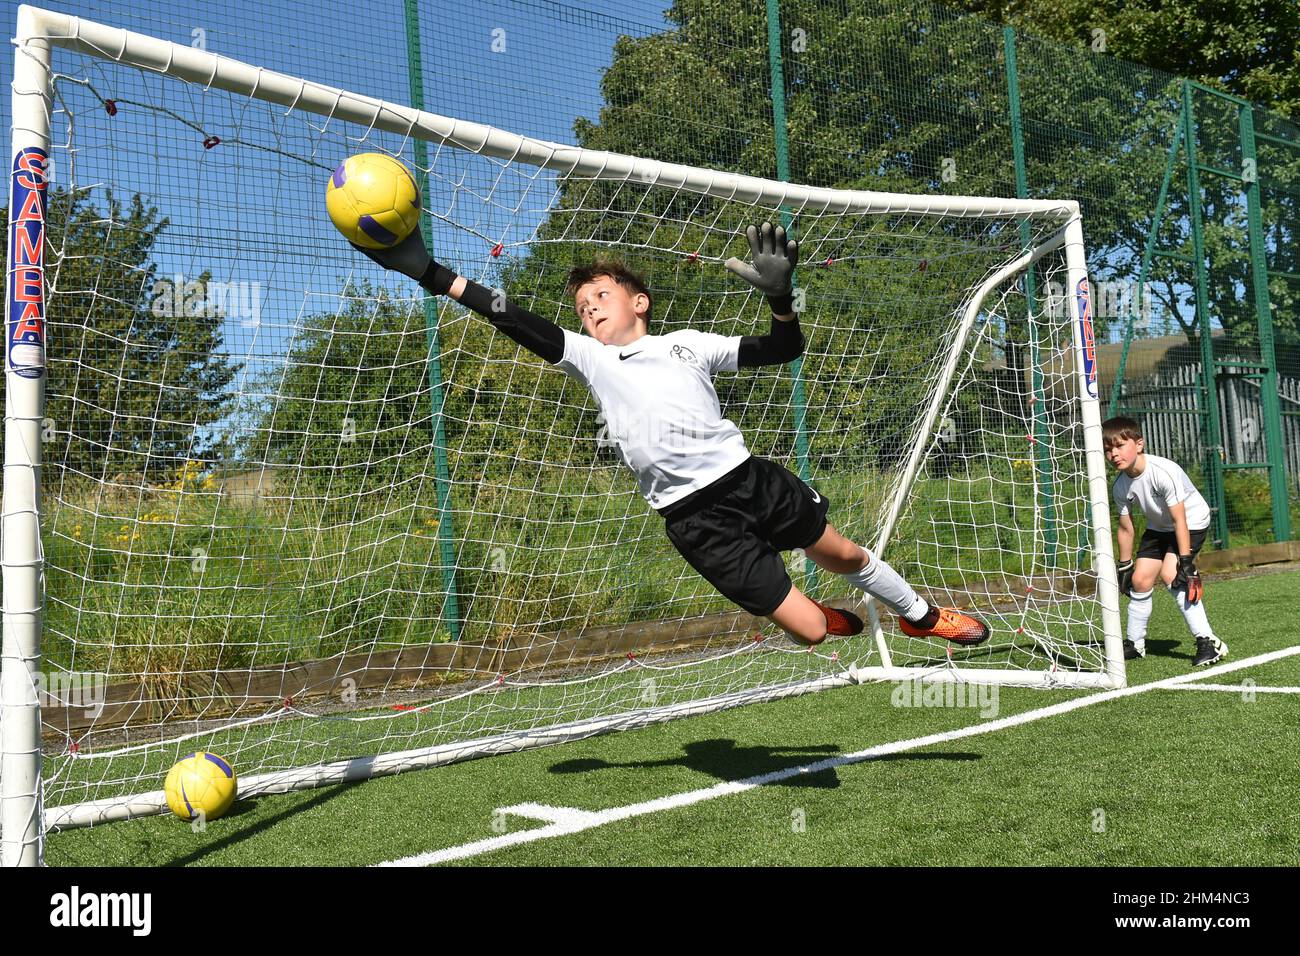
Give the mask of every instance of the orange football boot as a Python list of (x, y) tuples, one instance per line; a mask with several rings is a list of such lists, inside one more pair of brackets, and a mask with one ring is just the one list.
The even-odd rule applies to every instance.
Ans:
[(840, 609), (826, 607), (815, 601), (813, 602), (824, 614), (827, 621), (828, 635), (839, 636), (851, 636), (861, 633), (864, 626), (862, 620), (852, 612)]
[(961, 613), (953, 609), (932, 607), (930, 613), (921, 622), (913, 623), (904, 618), (899, 618), (901, 631), (911, 637), (939, 637), (961, 646), (974, 646), (984, 642), (990, 635), (990, 630), (984, 623), (973, 617)]

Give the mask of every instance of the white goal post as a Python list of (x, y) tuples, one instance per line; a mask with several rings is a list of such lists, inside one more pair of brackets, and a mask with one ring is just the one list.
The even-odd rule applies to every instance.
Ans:
[[(808, 186), (552, 143), (318, 84), (161, 39), (26, 5), (18, 7), (8, 234), (3, 521), (3, 672), (0, 676), (0, 833), (4, 866), (41, 863), (46, 831), (163, 812), (162, 775), (179, 755), (206, 748), (236, 763), (243, 795), (282, 791), (445, 763), (864, 681), (912, 680), (1114, 689), (1125, 681), (1082, 223), (1077, 202), (884, 193)], [(737, 336), (766, 318), (759, 297), (725, 284), (722, 266), (743, 222), (787, 216), (800, 243), (806, 353), (790, 371), (730, 379), (724, 410), (758, 448), (830, 491), (833, 522), (902, 569), (922, 593), (973, 607), (993, 621), (994, 639), (977, 654), (904, 637), (868, 601), (869, 633), (805, 654), (741, 617), (670, 550), (629, 479), (607, 456), (586, 393), (451, 306), (375, 287), (383, 278), (327, 230), (322, 173), (353, 151), (415, 152), (427, 218), (463, 273), (527, 297), (529, 307), (575, 329), (555, 282), (574, 259), (614, 248), (652, 269), (656, 320)], [(185, 191), (208, 189), (207, 207), (231, 209), (227, 174), (240, 184), (270, 176), (294, 214), (241, 223), (262, 238), (270, 292), (257, 320), (215, 320), (209, 334), (232, 352), (223, 405), (187, 380), (127, 372), (142, 311), (123, 285), (79, 287), (72, 209), (145, 188), (178, 226), (150, 265), (104, 258), (108, 273), (154, 278), (156, 262), (213, 262), (239, 276), (242, 236), (185, 219)], [(108, 688), (87, 721), (48, 689), (93, 670)], [(235, 123), (234, 134), (203, 140), (214, 171), (190, 174), (181, 137)], [(329, 415), (353, 424), (347, 445), (322, 449)], [(319, 287), (329, 268), (366, 281), (333, 296)], [(105, 301), (128, 316), (112, 335), (95, 324)], [(810, 581), (820, 599), (848, 592), (825, 574)], [(175, 83), (195, 116), (176, 124)], [(221, 439), (192, 454), (202, 427)], [(394, 426), (383, 412), (400, 406), (411, 418)], [(258, 495), (232, 490), (255, 473)]]

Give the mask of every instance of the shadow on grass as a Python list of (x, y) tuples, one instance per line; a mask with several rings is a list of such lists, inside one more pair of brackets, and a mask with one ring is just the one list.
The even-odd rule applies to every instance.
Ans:
[(1176, 640), (1154, 640), (1148, 637), (1146, 641), (1146, 657), (1164, 657), (1190, 661), (1194, 658), (1195, 646), (1195, 640), (1190, 640), (1190, 647), (1184, 650), (1178, 650), (1184, 646), (1184, 642)]
[[(835, 756), (843, 752), (835, 744), (782, 747), (740, 747), (732, 739), (713, 739), (689, 743), (683, 746), (683, 756), (655, 761), (612, 762), (596, 758), (578, 759), (559, 762), (550, 768), (551, 773), (562, 774), (591, 772), (606, 769), (648, 769), (679, 766), (715, 777), (721, 781), (742, 780), (780, 772)], [(832, 789), (841, 785), (835, 767), (814, 773), (796, 774), (771, 782), (782, 786)], [(900, 753), (884, 755), (872, 760), (977, 760), (979, 755), (969, 753)]]
[[(287, 809), (275, 815), (243, 828), (186, 855), (162, 864), (170, 867), (183, 867), (201, 862), (205, 857), (264, 832), (282, 821), (300, 813), (305, 812), (323, 804), (356, 784), (348, 783), (333, 786), (325, 789), (308, 800)], [(257, 799), (238, 801), (222, 819), (229, 820), (253, 812), (256, 808)], [(285, 865), (285, 860), (280, 863), (267, 865)]]

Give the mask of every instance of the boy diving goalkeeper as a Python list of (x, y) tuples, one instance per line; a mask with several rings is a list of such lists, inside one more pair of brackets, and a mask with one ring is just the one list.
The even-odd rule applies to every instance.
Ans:
[(988, 626), (971, 616), (929, 605), (886, 562), (841, 535), (827, 522), (828, 500), (778, 463), (750, 454), (738, 427), (723, 417), (712, 379), (717, 372), (790, 362), (803, 352), (803, 338), (792, 301), (797, 248), (782, 228), (766, 223), (745, 230), (754, 261), (727, 260), (726, 267), (765, 294), (774, 315), (768, 335), (729, 337), (687, 328), (651, 336), (652, 297), (641, 278), (617, 262), (601, 261), (571, 270), (566, 287), (587, 336), (572, 332), (500, 298), (496, 293), (447, 269), (429, 256), (419, 229), (389, 249), (356, 249), (386, 268), (408, 275), (432, 295), (447, 295), (488, 319), (498, 330), (589, 388), (605, 415), (609, 433), (637, 478), (642, 497), (664, 518), (667, 536), (684, 559), (729, 600), (754, 615), (772, 620), (800, 644), (817, 645), (829, 635), (846, 636), (862, 632), (862, 620), (851, 611), (823, 606), (804, 595), (789, 578), (780, 552), (801, 548), (817, 565), (840, 576), (898, 614), (903, 633), (916, 637), (936, 636), (960, 645), (976, 645), (989, 638)]

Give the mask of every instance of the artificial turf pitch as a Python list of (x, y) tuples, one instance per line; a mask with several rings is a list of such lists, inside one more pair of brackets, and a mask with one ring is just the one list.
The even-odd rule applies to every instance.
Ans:
[[(1242, 686), (1241, 693), (1157, 689), (1003, 729), (809, 773), (686, 806), (655, 811), (465, 858), (470, 865), (1295, 865), (1300, 862), (1300, 814), (1292, 790), (1300, 737), (1300, 694), (1265, 692), (1263, 687), (1300, 687), (1300, 654), (1204, 681)], [(1089, 695), (1085, 693), (999, 688), (994, 716), (987, 696), (966, 707), (896, 707), (897, 684), (869, 684), (732, 710), (589, 740), (341, 786), (245, 800), (200, 832), (169, 816), (51, 834), (45, 853), (49, 865), (357, 866), (385, 862), (546, 826), (544, 821), (496, 811), (524, 803), (592, 812), (643, 803), (934, 733), (968, 727)], [(1207, 581), (1207, 612), (1232, 652), (1224, 664), (1300, 644), (1291, 627), (1300, 571)], [(1129, 663), (1130, 686), (1188, 673), (1195, 646), (1171, 599), (1157, 593), (1146, 659)]]

